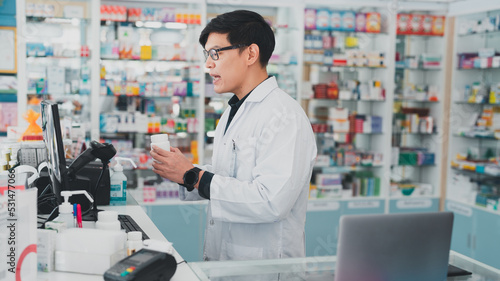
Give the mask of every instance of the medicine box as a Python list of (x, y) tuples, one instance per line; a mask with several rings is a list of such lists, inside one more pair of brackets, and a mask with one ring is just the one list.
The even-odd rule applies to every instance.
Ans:
[(423, 23), (424, 15), (414, 14), (412, 14), (410, 18), (410, 33), (413, 34), (422, 35), (423, 33)]
[(341, 22), (343, 31), (355, 31), (356, 27), (356, 14), (352, 11), (345, 11), (341, 13), (342, 19), (342, 21)]
[(314, 9), (305, 9), (304, 23), (306, 31), (307, 30), (312, 30), (316, 28), (316, 10)]
[(433, 18), (432, 31), (432, 35), (441, 36), (445, 35), (444, 34), (445, 22), (445, 17), (443, 16), (434, 16)]
[(398, 14), (397, 17), (397, 34), (409, 34), (410, 32), (410, 21), (411, 15), (409, 14)]
[(355, 31), (358, 32), (365, 32), (366, 30), (366, 14), (364, 13), (357, 13), (356, 16)]
[(330, 14), (330, 26), (331, 30), (338, 31), (342, 31), (342, 18), (341, 11), (331, 11)]
[(366, 13), (366, 32), (371, 33), (380, 33), (381, 29), (381, 20), (380, 13), (374, 12), (369, 12), (371, 13)]
[(325, 9), (318, 9), (316, 13), (316, 29), (319, 30), (328, 30), (330, 29), (329, 22), (329, 17), (330, 15), (329, 10)]

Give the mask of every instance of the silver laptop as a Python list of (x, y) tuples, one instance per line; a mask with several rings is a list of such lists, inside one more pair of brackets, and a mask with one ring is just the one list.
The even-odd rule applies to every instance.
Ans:
[(446, 281), (453, 222), (453, 212), (434, 212), (432, 213), (392, 214), (376, 215), (347, 215), (340, 218), (340, 233), (338, 243), (337, 261), (334, 281)]

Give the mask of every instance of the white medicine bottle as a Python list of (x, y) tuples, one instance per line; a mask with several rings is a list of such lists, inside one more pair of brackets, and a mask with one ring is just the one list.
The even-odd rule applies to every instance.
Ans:
[(153, 149), (153, 145), (158, 147), (167, 151), (170, 151), (170, 144), (168, 134), (158, 134), (156, 135), (152, 135), (151, 138), (151, 149)]
[(127, 178), (123, 172), (123, 167), (119, 162), (123, 160), (130, 161), (135, 168), (138, 168), (135, 164), (132, 159), (119, 157), (115, 157), (115, 161), (118, 163), (113, 167), (114, 172), (110, 178), (110, 205), (126, 205), (126, 196)]

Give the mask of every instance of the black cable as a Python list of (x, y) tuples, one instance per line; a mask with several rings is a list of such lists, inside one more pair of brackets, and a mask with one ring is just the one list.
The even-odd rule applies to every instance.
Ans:
[(97, 191), (99, 188), (100, 183), (103, 176), (105, 172), (108, 167), (109, 161), (105, 162), (107, 163), (103, 163), (102, 169), (94, 189), (91, 195), (92, 198), (93, 196), (94, 201), (90, 208), (84, 212), (82, 212), (82, 215), (87, 215), (91, 212), (95, 212), (94, 213), (96, 217), (95, 218), (97, 221), (97, 214), (99, 210), (97, 208), (97, 201), (96, 203), (97, 197)]
[[(100, 182), (104, 173), (108, 166), (109, 162), (105, 163), (103, 163), (103, 167), (97, 182), (93, 192), (96, 196), (97, 195), (97, 191), (99, 187)], [(95, 195), (94, 197), (96, 197)]]
[[(50, 221), (56, 218), (57, 215), (59, 215), (58, 207), (60, 206), (58, 206), (54, 208), (49, 216), (45, 221), (46, 222), (43, 222), (40, 228), (44, 229), (45, 228), (45, 224), (49, 221)], [(56, 211), (57, 209), (57, 213)]]
[(177, 265), (178, 265), (182, 263), (186, 263), (187, 265), (187, 261), (185, 260), (182, 261), (177, 263)]
[(39, 197), (43, 197), (41, 196), (45, 195), (45, 193), (49, 191), (49, 187), (50, 189), (52, 185), (50, 184), (52, 183), (49, 183), (40, 194)]

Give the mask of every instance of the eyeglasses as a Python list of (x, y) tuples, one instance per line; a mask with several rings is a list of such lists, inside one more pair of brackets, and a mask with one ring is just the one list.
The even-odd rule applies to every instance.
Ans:
[(212, 59), (212, 60), (217, 61), (219, 58), (219, 52), (222, 51), (236, 49), (243, 47), (245, 47), (246, 46), (241, 44), (239, 45), (231, 46), (217, 49), (203, 50), (205, 56), (205, 60), (207, 60), (209, 55)]

